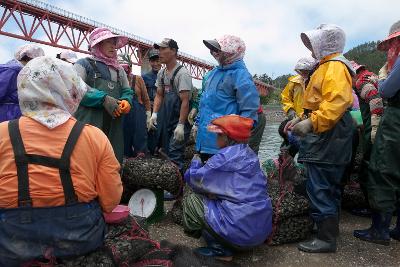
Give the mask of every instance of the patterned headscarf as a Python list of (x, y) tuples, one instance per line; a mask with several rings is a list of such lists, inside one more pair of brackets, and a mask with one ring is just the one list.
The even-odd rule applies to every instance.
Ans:
[(118, 62), (117, 55), (117, 51), (115, 50), (112, 57), (108, 57), (101, 52), (100, 48), (101, 42), (105, 40), (114, 38), (116, 42), (116, 50), (126, 45), (128, 41), (128, 38), (124, 36), (118, 35), (113, 34), (109, 29), (105, 28), (95, 28), (90, 34), (89, 39), (90, 51), (95, 60), (102, 62), (107, 65), (117, 70), (123, 69)]
[(222, 53), (224, 57), (224, 64), (227, 65), (231, 64), (236, 61), (239, 60), (243, 59), (243, 58), (245, 54), (246, 47), (244, 41), (240, 38), (235, 36), (229, 35), (225, 35), (220, 38), (216, 39), (221, 48)]
[(34, 44), (27, 44), (18, 48), (14, 55), (15, 59), (19, 61), (26, 56), (32, 59), (40, 56), (44, 56), (45, 54), (42, 48)]
[(76, 72), (73, 65), (58, 59), (49, 57), (39, 57), (30, 61), (20, 72), (17, 79), (19, 102), (20, 108), (23, 115), (31, 118), (50, 129), (52, 129), (66, 122), (77, 109), (81, 100), (86, 92), (87, 88), (86, 85)]
[(119, 70), (122, 68), (119, 63), (118, 60), (117, 55), (117, 51), (114, 51), (113, 57), (108, 57), (101, 52), (100, 47), (100, 43), (91, 48), (90, 51), (94, 59), (98, 61), (102, 62), (107, 65), (115, 69), (115, 70)]
[(399, 57), (400, 53), (400, 38), (392, 39), (389, 45), (389, 48), (387, 52), (388, 71), (391, 71), (396, 60)]

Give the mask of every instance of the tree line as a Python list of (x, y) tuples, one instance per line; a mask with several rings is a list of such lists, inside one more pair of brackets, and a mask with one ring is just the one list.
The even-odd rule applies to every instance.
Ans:
[[(372, 41), (361, 44), (347, 51), (344, 55), (347, 59), (356, 61), (359, 64), (365, 65), (369, 70), (375, 73), (378, 73), (380, 68), (383, 66), (386, 61), (386, 53), (381, 51), (377, 50), (378, 41)], [(266, 83), (272, 85), (277, 89), (272, 92), (267, 96), (261, 98), (262, 104), (280, 104), (280, 96), (281, 92), (286, 85), (289, 77), (295, 75), (294, 70), (293, 73), (285, 74), (274, 78), (265, 73), (263, 74), (256, 74), (252, 77)]]

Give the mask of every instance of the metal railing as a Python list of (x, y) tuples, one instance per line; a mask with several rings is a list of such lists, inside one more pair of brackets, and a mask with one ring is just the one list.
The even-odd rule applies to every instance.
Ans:
[[(136, 41), (152, 46), (154, 42), (136, 35), (130, 33), (102, 23), (96, 21), (76, 14), (60, 8), (44, 2), (37, 0), (20, 0), (18, 1), (38, 8), (47, 10), (51, 12), (70, 19), (83, 23), (96, 27), (105, 27), (111, 30), (113, 33), (125, 36)], [(189, 59), (208, 65), (214, 66), (214, 64), (207, 61), (191, 55), (184, 52), (179, 51), (178, 54)]]

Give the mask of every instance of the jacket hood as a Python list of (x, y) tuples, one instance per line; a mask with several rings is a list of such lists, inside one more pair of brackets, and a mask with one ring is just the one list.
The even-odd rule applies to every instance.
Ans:
[[(241, 171), (248, 168), (252, 168), (253, 165), (257, 163), (256, 161), (257, 157), (251, 157), (254, 153), (251, 149), (247, 144), (236, 144), (238, 145), (229, 146), (221, 149), (218, 153), (208, 160), (207, 165), (214, 169), (217, 169), (230, 172)], [(251, 150), (251, 153), (243, 153), (243, 150), (247, 149)]]
[(320, 60), (325, 57), (331, 54), (338, 53), (343, 53), (345, 45), (346, 37), (344, 32), (339, 26), (332, 24), (321, 24), (320, 26), (313, 30), (308, 31), (301, 33), (301, 38), (304, 44), (310, 51), (314, 52), (316, 59)]
[(298, 60), (295, 66), (295, 71), (305, 70), (308, 71), (312, 71), (314, 68), (318, 63), (315, 58), (309, 57), (303, 57)]

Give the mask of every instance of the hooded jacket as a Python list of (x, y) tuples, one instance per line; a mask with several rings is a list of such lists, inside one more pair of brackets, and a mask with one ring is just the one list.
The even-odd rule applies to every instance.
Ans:
[(0, 64), (0, 122), (16, 119), (21, 116), (21, 111), (19, 105), (17, 90), (17, 77), (20, 71), (24, 67), (21, 63), (14, 59), (10, 61), (5, 64)]
[[(271, 200), (267, 192), (267, 180), (261, 169), (259, 161), (257, 156), (247, 144), (240, 144), (222, 148), (217, 154), (210, 158), (204, 166), (198, 161), (193, 161), (185, 176), (186, 183), (197, 193), (204, 196), (203, 200), (205, 211), (205, 219), (208, 225), (219, 235), (224, 239), (238, 246), (249, 247), (255, 246), (263, 243), (271, 232), (272, 228), (272, 209)], [(210, 195), (214, 196), (211, 198), (207, 197)]]
[(258, 118), (257, 110), (258, 110), (260, 103), (259, 95), (251, 75), (248, 71), (243, 60), (239, 60), (229, 65), (223, 66), (219, 66), (211, 70), (205, 83), (205, 88), (200, 101), (198, 132), (196, 142), (196, 150), (202, 153), (215, 154), (218, 152), (216, 141), (216, 134), (207, 131), (207, 127), (213, 119), (220, 117), (224, 115), (234, 114), (250, 118), (257, 122)]
[(296, 114), (300, 117), (303, 112), (303, 102), (304, 84), (304, 80), (300, 75), (297, 75), (293, 76), (288, 79), (288, 83), (283, 90), (281, 94), (281, 101), (284, 112), (286, 113), (291, 109), (295, 110)]
[(314, 54), (319, 63), (318, 67), (312, 75), (305, 91), (304, 96), (303, 108), (309, 110), (314, 132), (319, 133), (325, 132), (333, 128), (342, 117), (346, 111), (353, 104), (352, 85), (352, 76), (355, 73), (350, 64), (342, 54), (345, 44), (345, 34), (342, 29), (335, 25), (331, 24), (323, 24), (316, 29), (302, 33), (301, 37), (304, 43)]

